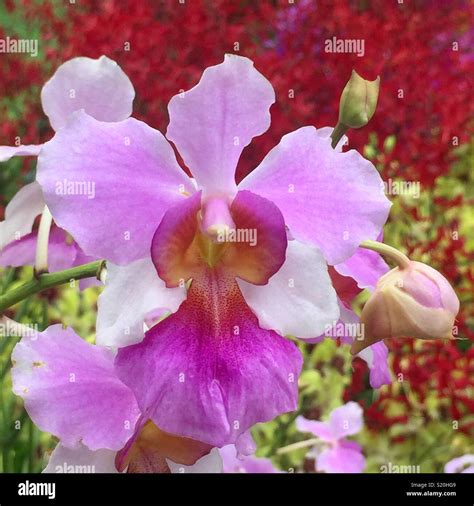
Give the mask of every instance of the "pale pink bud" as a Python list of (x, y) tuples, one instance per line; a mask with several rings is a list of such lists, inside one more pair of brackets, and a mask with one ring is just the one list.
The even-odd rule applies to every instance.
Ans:
[(444, 276), (428, 265), (414, 261), (410, 261), (403, 268), (397, 267), (380, 278), (372, 295), (364, 307), (361, 316), (363, 334), (354, 341), (351, 352), (356, 354), (378, 341), (392, 337), (413, 337), (424, 339), (453, 338), (452, 333), (455, 318), (459, 310), (459, 301), (453, 289)]

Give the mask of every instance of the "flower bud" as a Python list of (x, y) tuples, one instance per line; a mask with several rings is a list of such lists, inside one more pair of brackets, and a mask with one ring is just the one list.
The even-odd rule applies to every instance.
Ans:
[(379, 279), (374, 292), (362, 310), (361, 319), (363, 334), (354, 341), (351, 352), (356, 354), (378, 341), (392, 337), (414, 337), (422, 339), (453, 338), (452, 331), (455, 318), (459, 310), (459, 301), (453, 289), (447, 280), (436, 270), (421, 262), (409, 261), (406, 267), (393, 269)]
[(351, 77), (347, 83), (341, 95), (339, 107), (339, 122), (349, 128), (359, 128), (365, 126), (373, 116), (376, 108), (379, 93), (380, 81), (380, 77), (373, 81), (369, 81), (364, 79), (353, 69)]

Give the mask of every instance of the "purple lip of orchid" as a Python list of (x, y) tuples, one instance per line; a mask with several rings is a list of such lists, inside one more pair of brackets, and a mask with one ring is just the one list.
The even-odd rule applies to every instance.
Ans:
[[(237, 441), (254, 424), (295, 408), (301, 356), (295, 345), (281, 336), (309, 338), (322, 334), (326, 325), (339, 317), (337, 298), (328, 276), (326, 263), (337, 264), (351, 257), (363, 239), (378, 237), (391, 207), (382, 190), (381, 179), (373, 165), (354, 151), (332, 150), (329, 130), (304, 127), (285, 136), (256, 169), (237, 186), (233, 177), (242, 149), (270, 126), (269, 109), (275, 99), (273, 88), (247, 58), (227, 55), (223, 63), (207, 69), (196, 87), (173, 98), (169, 104), (170, 122), (166, 136), (174, 143), (194, 177), (198, 189), (180, 168), (169, 143), (161, 133), (132, 118), (110, 123), (99, 121), (83, 111), (75, 112), (42, 149), (38, 161), (38, 180), (56, 223), (70, 233), (86, 253), (120, 265), (110, 265), (109, 283), (99, 301), (97, 344), (120, 349), (114, 363), (107, 362), (105, 377), (95, 370), (95, 392), (63, 384), (64, 394), (48, 399), (50, 423), (48, 428), (70, 446), (80, 440), (91, 449), (119, 449), (130, 436), (122, 429), (126, 409), (107, 402), (108, 388), (118, 387), (122, 404), (130, 396), (134, 412), (154, 422), (160, 429), (219, 447)], [(71, 181), (89, 181), (95, 184), (95, 198), (57, 193), (56, 186), (65, 178)], [(32, 343), (25, 343), (23, 367), (32, 371), (31, 378), (40, 373), (53, 392), (58, 368), (35, 368), (28, 359)], [(147, 312), (164, 306), (175, 312), (143, 335), (142, 326)], [(89, 355), (106, 353), (99, 345), (76, 355), (74, 365), (87, 375)], [(96, 429), (85, 409), (78, 422), (63, 417), (72, 410), (71, 401), (94, 410)], [(44, 389), (26, 406), (41, 428), (45, 415), (40, 398)], [(36, 363), (47, 353), (50, 339), (46, 333), (36, 349)], [(62, 343), (58, 358), (74, 352)], [(237, 239), (254, 230), (256, 241)], [(17, 379), (16, 392), (28, 400)], [(189, 292), (184, 288), (192, 278)], [(287, 242), (287, 228), (292, 238)]]

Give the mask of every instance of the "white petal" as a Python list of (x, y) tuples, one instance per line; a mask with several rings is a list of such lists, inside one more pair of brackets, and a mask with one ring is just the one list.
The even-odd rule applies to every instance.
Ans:
[(285, 263), (277, 273), (271, 277), (267, 285), (257, 286), (238, 279), (238, 283), (246, 301), (258, 317), (260, 326), (265, 329), (272, 329), (283, 335), (291, 335), (301, 338), (312, 338), (323, 333), (326, 327), (339, 318), (339, 310), (336, 294), (331, 282), (323, 255), (316, 247), (295, 240), (288, 243)]
[(164, 283), (159, 277), (150, 258), (146, 258), (134, 262), (126, 266), (119, 266), (107, 263), (107, 271), (106, 286), (98, 300), (97, 333), (96, 341), (98, 345), (112, 347), (122, 347), (141, 342), (144, 336), (144, 322), (146, 314), (155, 309), (161, 308), (165, 311), (175, 312), (186, 297), (185, 287), (167, 288)]
[(0, 223), (0, 250), (11, 242), (19, 239), (31, 232), (35, 218), (43, 211), (45, 205), (40, 185), (36, 181), (26, 185), (17, 192), (5, 209), (5, 220)]
[(369, 346), (357, 354), (357, 356), (364, 360), (367, 364), (370, 370), (373, 367), (374, 363), (374, 357), (372, 348)]
[(118, 473), (114, 463), (116, 452), (111, 450), (101, 450), (93, 451), (82, 445), (73, 449), (68, 448), (59, 443), (51, 454), (48, 464), (42, 473)]
[(132, 83), (116, 62), (103, 56), (97, 59), (82, 57), (73, 58), (60, 66), (52, 77), (44, 86), (41, 93), (41, 99), (44, 112), (49, 118), (52, 127), (57, 130), (64, 126), (70, 114), (75, 111), (82, 109), (89, 115), (100, 121), (110, 122), (123, 120), (129, 117), (132, 111), (133, 101), (135, 94)]
[(213, 448), (210, 453), (201, 458), (194, 464), (190, 466), (175, 463), (167, 458), (166, 460), (172, 473), (202, 474), (203, 473), (222, 473), (223, 469), (223, 464), (218, 448)]
[(0, 162), (5, 162), (9, 160), (15, 156), (37, 156), (42, 148), (42, 145), (20, 145), (18, 146), (0, 146)]

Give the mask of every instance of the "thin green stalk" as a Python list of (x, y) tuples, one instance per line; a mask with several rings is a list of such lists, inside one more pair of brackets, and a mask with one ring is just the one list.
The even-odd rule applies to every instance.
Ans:
[(332, 142), (331, 143), (331, 148), (335, 148), (340, 140), (347, 131), (348, 131), (349, 127), (339, 122), (338, 122), (331, 135)]
[(33, 424), (30, 419), (28, 429), (28, 472), (34, 472), (35, 463), (36, 457), (35, 459), (36, 445), (36, 435), (35, 428), (34, 424)]
[(78, 280), (93, 277), (99, 277), (102, 269), (104, 265), (104, 261), (96, 261), (90, 263), (53, 273), (45, 273), (15, 289), (8, 292), (0, 297), (0, 314), (10, 307), (24, 299), (32, 295), (47, 289), (64, 284), (73, 280)]
[(408, 267), (411, 263), (409, 258), (404, 254), (393, 247), (386, 244), (371, 240), (364, 240), (360, 245), (360, 247), (374, 251), (375, 251), (388, 258), (398, 265), (399, 268), (402, 269)]
[(301, 441), (279, 448), (276, 452), (277, 455), (281, 455), (287, 453), (304, 448), (317, 445), (319, 443), (321, 443), (321, 440), (317, 438), (312, 438), (310, 439)]
[[(10, 369), (11, 368), (11, 364), (10, 360), (6, 360), (2, 365), (0, 369), (0, 380), (4, 381), (3, 380)], [(13, 347), (15, 346), (19, 339), (20, 338), (13, 338), (13, 341), (9, 341), (9, 347), (8, 352), (4, 355), (10, 356), (11, 352), (13, 351)]]
[(5, 290), (12, 281), (13, 281), (15, 273), (15, 269), (13, 268), (9, 268), (4, 271), (4, 275), (2, 276), (1, 285), (1, 289), (0, 294), (3, 294)]

